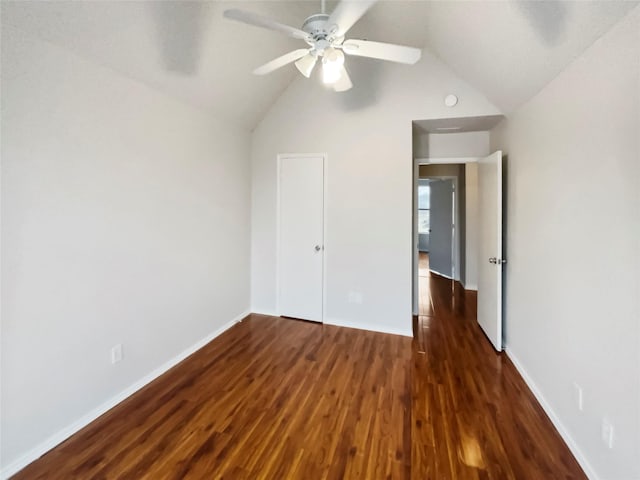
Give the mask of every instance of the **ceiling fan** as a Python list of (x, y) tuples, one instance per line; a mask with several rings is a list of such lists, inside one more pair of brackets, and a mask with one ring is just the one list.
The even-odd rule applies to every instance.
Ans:
[(345, 34), (367, 11), (377, 0), (342, 0), (330, 15), (325, 13), (325, 0), (321, 0), (321, 13), (312, 15), (305, 20), (300, 29), (288, 26), (257, 14), (237, 9), (226, 10), (223, 15), (227, 18), (260, 27), (278, 31), (294, 38), (305, 41), (310, 47), (292, 51), (257, 68), (252, 72), (257, 75), (265, 75), (293, 62), (299, 71), (308, 78), (311, 74), (319, 58), (321, 58), (323, 82), (330, 85), (338, 92), (349, 90), (353, 85), (344, 65), (345, 59), (344, 54), (365, 57), (407, 64), (414, 64), (421, 58), (421, 50), (413, 47), (363, 40), (349, 39), (345, 41)]

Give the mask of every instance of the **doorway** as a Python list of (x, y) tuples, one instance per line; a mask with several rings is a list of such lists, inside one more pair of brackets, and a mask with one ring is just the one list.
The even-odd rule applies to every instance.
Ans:
[[(498, 151), (467, 164), (446, 166), (466, 169), (463, 184), (467, 184), (467, 176), (476, 180), (470, 192), (465, 192), (465, 204), (477, 206), (476, 212), (470, 216), (468, 211), (459, 207), (464, 202), (455, 200), (455, 191), (464, 192), (465, 188), (452, 188), (448, 181), (441, 178), (429, 178), (429, 245), (428, 254), (416, 247), (417, 274), (414, 278), (418, 291), (416, 310), (420, 316), (428, 306), (429, 299), (423, 292), (422, 282), (436, 274), (450, 281), (452, 296), (460, 287), (466, 292), (465, 282), (475, 284), (477, 293), (477, 321), (494, 348), (499, 351), (503, 349), (503, 299), (502, 288), (505, 259), (505, 253), (502, 247), (503, 207), (502, 189), (504, 184), (502, 173), (503, 163), (502, 152)], [(455, 259), (455, 255), (450, 255), (450, 248), (454, 248), (456, 235), (465, 239), (458, 243), (465, 246), (464, 251), (475, 245), (468, 258), (474, 259), (477, 268), (475, 280), (471, 280), (463, 262), (461, 268), (461, 277), (456, 277), (456, 260), (452, 260), (453, 265), (446, 263), (450, 259)], [(464, 228), (459, 220), (454, 220), (449, 208), (455, 212), (461, 209), (466, 220)], [(440, 241), (435, 234), (437, 223), (442, 223)], [(419, 206), (420, 177), (416, 193)], [(475, 216), (475, 227), (470, 231), (469, 226), (473, 221)], [(468, 200), (466, 194), (472, 192), (475, 196)], [(443, 242), (437, 255), (438, 241)], [(424, 275), (424, 269), (428, 267), (428, 275)], [(436, 206), (440, 197), (440, 209)], [(465, 175), (471, 171), (474, 175)]]
[(450, 279), (456, 279), (457, 260), (461, 256), (456, 254), (456, 248), (460, 248), (456, 241), (457, 230), (456, 220), (456, 208), (454, 179), (442, 178), (432, 178), (429, 183), (430, 193), (430, 227), (429, 270), (434, 273)]
[[(501, 305), (503, 298), (501, 291), (504, 253), (499, 240), (502, 236), (501, 151), (491, 154), (490, 131), (503, 117), (495, 116), (448, 118), (412, 121), (412, 149), (414, 162), (413, 201), (413, 312), (416, 317), (420, 315), (422, 294), (420, 285), (427, 264), (430, 279), (434, 279), (430, 272), (444, 274), (439, 278), (451, 285), (451, 291), (460, 289), (473, 295), (477, 292), (479, 309), (477, 320), (487, 337), (498, 351), (501, 347), (502, 318)], [(427, 249), (419, 231), (420, 221), (419, 194), (418, 190), (424, 177), (448, 175), (444, 172), (425, 174), (424, 168), (439, 169), (459, 169), (458, 178), (462, 178), (455, 189), (458, 195), (453, 202), (453, 209), (459, 216), (452, 221), (453, 254), (452, 268), (438, 263), (433, 254), (434, 242), (433, 230), (434, 220), (433, 190), (430, 190), (429, 222), (430, 226)]]
[(417, 251), (429, 254), (431, 272), (462, 283), (464, 287), (466, 280), (466, 192), (466, 166), (462, 164), (429, 164), (425, 163), (418, 166), (416, 213), (417, 219)]

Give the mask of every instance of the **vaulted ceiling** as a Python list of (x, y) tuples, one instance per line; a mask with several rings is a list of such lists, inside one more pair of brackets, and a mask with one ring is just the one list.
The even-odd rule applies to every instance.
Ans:
[[(25, 31), (187, 102), (215, 112), (218, 116), (253, 129), (298, 73), (293, 64), (262, 78), (249, 73), (256, 67), (284, 53), (305, 46), (302, 42), (279, 34), (223, 19), (222, 12), (228, 8), (241, 8), (259, 13), (296, 27), (308, 16), (320, 10), (320, 1), (220, 2), (153, 1), (48, 1), (2, 1), (2, 22)], [(533, 96), (569, 63), (637, 4), (629, 1), (562, 2), (418, 1), (380, 1), (350, 31), (348, 37), (382, 41), (427, 48), (437, 55), (460, 76), (483, 93), (506, 114)], [(328, 2), (329, 11), (336, 2)]]

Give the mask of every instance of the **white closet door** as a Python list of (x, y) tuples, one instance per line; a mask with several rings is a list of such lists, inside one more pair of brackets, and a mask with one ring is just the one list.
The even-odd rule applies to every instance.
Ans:
[(324, 158), (321, 156), (279, 157), (278, 271), (278, 315), (321, 322), (323, 318), (323, 262), (324, 248), (323, 244), (324, 212)]

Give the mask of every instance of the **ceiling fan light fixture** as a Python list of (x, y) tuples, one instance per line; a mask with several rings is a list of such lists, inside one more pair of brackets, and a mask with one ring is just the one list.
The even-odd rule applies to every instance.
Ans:
[(333, 48), (325, 49), (322, 62), (323, 64), (323, 82), (326, 84), (333, 84), (339, 80), (342, 74), (344, 62), (344, 54), (339, 50)]
[(295, 62), (296, 67), (300, 72), (301, 74), (308, 78), (309, 78), (314, 68), (317, 61), (317, 56), (310, 53)]
[(335, 92), (344, 92), (350, 90), (353, 86), (349, 75), (344, 66), (341, 67), (340, 78), (331, 86)]
[(252, 72), (257, 75), (265, 75), (294, 62), (296, 67), (305, 77), (309, 78), (320, 56), (322, 58), (322, 72), (323, 82), (337, 92), (343, 92), (352, 88), (353, 84), (345, 67), (345, 54), (350, 55), (411, 65), (417, 63), (421, 56), (421, 50), (413, 47), (356, 39), (345, 39), (346, 34), (366, 13), (378, 0), (337, 0), (337, 4), (331, 14), (327, 14), (325, 8), (325, 0), (321, 0), (321, 12), (309, 16), (304, 22), (301, 28), (292, 27), (255, 13), (238, 9), (224, 10), (224, 17), (242, 23), (279, 32), (287, 36), (302, 40), (308, 44), (307, 48), (292, 51), (266, 63)]

